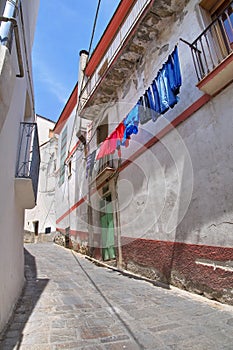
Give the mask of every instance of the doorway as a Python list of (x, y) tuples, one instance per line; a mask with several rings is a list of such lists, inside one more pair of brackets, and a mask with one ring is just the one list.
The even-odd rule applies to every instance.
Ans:
[(35, 221), (33, 222), (34, 228), (34, 232), (35, 236), (38, 236), (39, 226), (39, 221)]
[(115, 249), (114, 228), (114, 222), (112, 202), (112, 198), (111, 193), (109, 193), (103, 197), (100, 202), (100, 220), (101, 230), (102, 252), (102, 257), (104, 261), (110, 260), (116, 258)]

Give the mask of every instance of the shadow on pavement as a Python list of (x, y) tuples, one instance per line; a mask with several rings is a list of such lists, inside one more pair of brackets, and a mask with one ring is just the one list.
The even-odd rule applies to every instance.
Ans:
[(25, 285), (21, 295), (19, 299), (14, 312), (7, 328), (5, 332), (1, 338), (0, 345), (0, 350), (15, 350), (20, 349), (23, 337), (23, 331), (40, 297), (49, 281), (49, 279), (37, 279), (37, 270), (35, 257), (31, 254), (24, 247), (25, 265)]

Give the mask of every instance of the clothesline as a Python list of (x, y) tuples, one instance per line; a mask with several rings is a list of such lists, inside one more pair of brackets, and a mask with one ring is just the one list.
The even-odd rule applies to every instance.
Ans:
[[(96, 152), (96, 156), (93, 160), (93, 152), (88, 156), (92, 156), (91, 161), (93, 162), (107, 155), (112, 154), (117, 150), (120, 152), (120, 147), (123, 146), (127, 147), (132, 134), (138, 134), (138, 125), (147, 123), (149, 120), (156, 121), (160, 115), (166, 113), (169, 109), (174, 107), (178, 103), (179, 99), (178, 94), (179, 94), (182, 83), (178, 51), (178, 46), (176, 45), (172, 52), (168, 57), (167, 60), (158, 71), (157, 75), (144, 93), (139, 99), (137, 103), (117, 127), (103, 142), (100, 147), (99, 152)], [(87, 164), (87, 174), (92, 165), (91, 166)]]

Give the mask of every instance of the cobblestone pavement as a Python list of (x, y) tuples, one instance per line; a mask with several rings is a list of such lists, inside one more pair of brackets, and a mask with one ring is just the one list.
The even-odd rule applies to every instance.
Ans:
[(225, 306), (207, 299), (174, 289), (169, 290), (156, 287), (149, 283), (124, 276), (117, 272), (97, 266), (80, 255), (69, 250), (50, 243), (26, 244), (26, 268), (27, 284), (10, 325), (0, 344), (0, 348), (4, 350), (20, 349), (27, 350), (52, 350), (63, 349), (114, 350), (122, 349), (135, 350), (139, 349), (168, 350), (184, 349), (189, 350), (233, 350), (233, 307)]

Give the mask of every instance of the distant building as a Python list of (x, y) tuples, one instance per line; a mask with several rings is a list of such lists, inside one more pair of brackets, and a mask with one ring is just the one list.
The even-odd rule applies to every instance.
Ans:
[[(232, 170), (233, 157), (232, 134), (233, 122), (232, 115), (233, 85), (233, 14), (232, 1), (202, 0), (163, 1), (147, 0), (122, 0), (91, 56), (81, 53), (76, 120), (73, 116), (65, 121), (76, 128), (74, 133), (67, 130), (65, 124), (59, 136), (60, 180), (57, 190), (57, 229), (67, 233), (78, 247), (88, 245), (90, 255), (106, 261), (116, 259), (118, 266), (161, 282), (199, 293), (222, 302), (233, 304), (233, 239), (232, 230), (233, 214), (232, 197), (233, 193)], [(86, 146), (72, 148), (81, 139), (80, 132), (86, 140)], [(73, 110), (72, 97), (67, 101), (66, 110)], [(74, 172), (71, 185), (69, 161)], [(85, 121), (85, 134), (79, 127)]]
[(40, 155), (41, 160), (40, 167), (38, 190), (37, 203), (34, 208), (25, 212), (25, 221), (24, 228), (26, 233), (38, 235), (40, 233), (44, 233), (48, 234), (56, 231), (56, 220), (54, 203), (55, 199), (55, 195), (57, 162), (57, 139), (53, 135), (54, 122), (37, 114), (36, 122), (37, 121), (39, 139)]
[(30, 1), (4, 0), (0, 2), (0, 160), (1, 164), (0, 171), (0, 331), (4, 328), (18, 299), (24, 284), (24, 256), (23, 247), (24, 213), (25, 208), (33, 208), (36, 203), (38, 176), (40, 159), (37, 129), (34, 106), (34, 95), (32, 79), (31, 53), (38, 10), (39, 0)]

